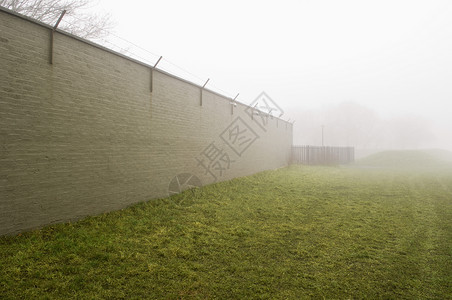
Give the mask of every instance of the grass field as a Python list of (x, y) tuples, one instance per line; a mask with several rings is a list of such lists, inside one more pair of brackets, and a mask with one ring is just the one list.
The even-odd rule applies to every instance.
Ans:
[(398, 170), (383, 168), (366, 168), (358, 163), (356, 167), (315, 167), (295, 166), (220, 183), (185, 192), (167, 199), (154, 200), (119, 211), (88, 218), (76, 223), (56, 225), (20, 235), (0, 238), (0, 298), (73, 298), (86, 299), (109, 298), (192, 299), (302, 299), (306, 298), (349, 299), (452, 299), (452, 172), (443, 168), (441, 172), (430, 170)]

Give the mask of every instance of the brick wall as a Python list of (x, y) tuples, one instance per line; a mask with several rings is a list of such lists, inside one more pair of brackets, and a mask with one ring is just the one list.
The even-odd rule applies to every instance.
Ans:
[(134, 203), (167, 196), (169, 183), (178, 174), (189, 173), (198, 177), (203, 185), (284, 166), (289, 163), (292, 140), (292, 126), (283, 120), (251, 114), (250, 107), (239, 103), (231, 109), (230, 99), (159, 70), (152, 71), (149, 66), (80, 39), (58, 32), (54, 36), (53, 64), (50, 64), (50, 28), (1, 9), (0, 14), (0, 234), (10, 234), (48, 224), (78, 219), (82, 217), (122, 208)]

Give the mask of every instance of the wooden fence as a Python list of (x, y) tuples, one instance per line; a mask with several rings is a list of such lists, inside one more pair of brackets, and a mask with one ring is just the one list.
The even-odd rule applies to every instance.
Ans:
[(317, 146), (292, 146), (292, 163), (295, 164), (320, 165), (331, 165), (346, 164), (350, 163), (354, 161), (354, 147), (339, 147)]

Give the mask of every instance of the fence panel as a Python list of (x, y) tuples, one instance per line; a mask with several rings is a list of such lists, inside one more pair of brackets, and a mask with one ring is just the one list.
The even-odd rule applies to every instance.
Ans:
[(350, 163), (354, 161), (354, 147), (340, 147), (318, 146), (313, 146), (306, 145), (302, 146), (292, 146), (292, 163), (295, 164), (320, 165), (329, 165), (346, 164)]

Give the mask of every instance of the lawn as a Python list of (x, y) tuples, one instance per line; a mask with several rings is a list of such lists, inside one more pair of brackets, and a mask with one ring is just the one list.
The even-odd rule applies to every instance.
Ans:
[(403, 171), (383, 168), (291, 166), (283, 169), (265, 172), (184, 192), (167, 199), (152, 200), (123, 210), (87, 218), (76, 223), (60, 224), (19, 235), (0, 238), (0, 298), (75, 298), (86, 299), (109, 298), (192, 299), (292, 299), (315, 298), (338, 299), (452, 299), (452, 172), (416, 170)]

